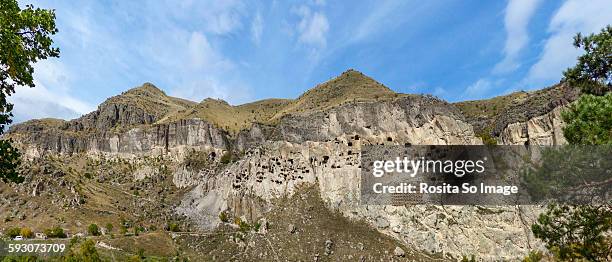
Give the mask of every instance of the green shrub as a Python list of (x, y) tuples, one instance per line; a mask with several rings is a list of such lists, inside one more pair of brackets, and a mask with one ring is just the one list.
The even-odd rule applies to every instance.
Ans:
[(17, 227), (15, 227), (7, 230), (5, 234), (9, 237), (12, 238), (14, 238), (20, 235), (21, 233), (21, 228)]
[(228, 152), (225, 152), (222, 156), (220, 160), (222, 164), (227, 164), (231, 162), (232, 160), (232, 153), (230, 151), (226, 151)]
[(144, 254), (144, 250), (143, 248), (139, 248), (137, 253), (138, 253), (139, 258), (143, 259), (146, 258)]
[(543, 259), (543, 255), (542, 252), (538, 251), (530, 251), (528, 255), (523, 259), (523, 262), (538, 262), (542, 260)]
[(65, 238), (67, 237), (64, 231), (61, 227), (57, 226), (54, 227), (50, 229), (46, 229), (44, 232), (47, 237), (52, 238)]
[(239, 226), (239, 230), (243, 232), (250, 231), (251, 227), (251, 226), (248, 222), (244, 221), (243, 221), (238, 217), (237, 217), (234, 222), (235, 224)]
[(97, 236), (101, 235), (99, 228), (97, 225), (98, 224), (90, 224), (87, 230), (89, 235), (93, 236)]
[(167, 225), (168, 231), (175, 232), (180, 232), (180, 228), (178, 224), (173, 222), (169, 222)]
[(226, 212), (224, 211), (223, 211), (219, 214), (219, 218), (222, 222), (226, 223), (229, 222), (229, 218)]
[(197, 172), (198, 171), (205, 169), (209, 164), (208, 159), (208, 155), (206, 152), (193, 150), (185, 157), (184, 164), (185, 166), (188, 170)]
[(127, 229), (124, 224), (121, 224), (120, 227), (120, 234), (124, 235), (127, 234)]
[(106, 229), (108, 233), (111, 233), (113, 229), (113, 225), (112, 223), (108, 223), (106, 226)]
[(497, 145), (497, 143), (496, 139), (487, 132), (483, 132), (479, 134), (477, 134), (477, 137), (480, 137), (485, 145)]
[(92, 240), (86, 240), (86, 241), (82, 243), (79, 249), (79, 254), (74, 255), (71, 257), (75, 260), (67, 260), (70, 261), (86, 261), (95, 262), (102, 261), (95, 247), (95, 242)]

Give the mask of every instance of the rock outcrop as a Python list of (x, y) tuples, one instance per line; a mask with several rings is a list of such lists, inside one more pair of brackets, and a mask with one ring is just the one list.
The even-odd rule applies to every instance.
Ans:
[[(186, 217), (204, 230), (218, 226), (220, 212), (226, 212), (252, 222), (258, 221), (271, 207), (275, 200), (290, 196), (302, 185), (316, 185), (327, 208), (338, 212), (351, 219), (365, 221), (373, 227), (415, 249), (435, 253), (442, 253), (451, 258), (473, 255), (486, 260), (514, 260), (541, 246), (532, 236), (530, 228), (538, 212), (537, 207), (421, 206), (377, 206), (360, 204), (360, 150), (362, 145), (457, 144), (482, 144), (482, 140), (475, 135), (474, 124), (490, 126), (499, 143), (551, 145), (564, 144), (561, 128), (560, 110), (570, 99), (561, 99), (517, 116), (510, 115), (491, 121), (465, 115), (454, 105), (430, 96), (398, 95), (353, 70), (295, 100), (270, 103), (283, 108), (268, 111), (271, 121), (253, 122), (250, 127), (234, 134), (205, 119), (175, 119), (168, 116), (190, 107), (193, 103), (169, 97), (149, 83), (108, 100), (94, 112), (74, 120), (36, 120), (13, 126), (8, 134), (31, 159), (50, 154), (69, 155), (84, 154), (126, 158), (157, 156), (173, 161), (172, 180), (176, 188), (189, 191), (172, 211)], [(194, 169), (183, 163), (186, 154), (195, 151), (206, 151), (214, 168)], [(131, 174), (135, 181), (144, 181), (161, 170), (142, 166)], [(358, 85), (368, 99), (361, 100), (351, 94), (351, 85)], [(507, 108), (504, 112), (510, 114), (526, 104), (520, 103)], [(45, 188), (35, 185), (30, 194), (37, 194)], [(385, 100), (376, 96), (376, 90), (384, 90)], [(223, 160), (221, 156), (227, 154), (236, 158)], [(341, 86), (342, 94), (338, 93), (333, 84)], [(319, 99), (319, 93), (325, 93), (324, 99)]]
[(498, 143), (502, 144), (517, 145), (560, 145), (567, 144), (562, 130), (565, 125), (561, 117), (561, 111), (566, 107), (557, 107), (550, 112), (543, 115), (534, 117), (525, 122), (521, 122), (511, 123), (502, 130), (498, 138)]

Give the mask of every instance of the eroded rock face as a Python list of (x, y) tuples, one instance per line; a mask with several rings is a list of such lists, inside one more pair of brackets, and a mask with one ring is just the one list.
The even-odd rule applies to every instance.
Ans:
[(538, 210), (528, 208), (506, 207), (444, 206), (423, 205), (417, 206), (389, 206), (363, 205), (359, 203), (360, 187), (360, 146), (365, 139), (356, 140), (349, 137), (328, 142), (306, 142), (301, 144), (284, 142), (267, 142), (261, 146), (246, 153), (244, 158), (228, 167), (225, 172), (195, 188), (187, 199), (183, 201), (178, 211), (191, 218), (204, 228), (215, 226), (218, 221), (218, 213), (227, 209), (235, 216), (244, 216), (249, 221), (256, 221), (266, 209), (266, 205), (256, 200), (262, 200), (266, 203), (285, 196), (291, 196), (300, 185), (317, 185), (328, 208), (338, 211), (352, 219), (366, 221), (383, 233), (394, 237), (415, 249), (436, 253), (444, 253), (450, 257), (459, 258), (475, 254), (480, 258), (489, 260), (498, 259), (518, 259), (540, 244), (534, 242), (530, 229)]
[[(523, 257), (527, 252), (542, 245), (533, 240), (530, 227), (537, 213), (535, 209), (508, 207), (440, 206), (376, 206), (359, 204), (360, 187), (360, 147), (366, 144), (483, 144), (474, 134), (473, 129), (453, 105), (433, 98), (415, 96), (377, 103), (353, 103), (320, 112), (283, 117), (276, 126), (257, 124), (239, 134), (235, 139), (229, 138), (225, 132), (201, 120), (182, 120), (174, 123), (155, 125), (141, 125), (123, 132), (101, 130), (84, 137), (65, 129), (58, 130), (34, 129), (17, 138), (31, 156), (39, 156), (47, 152), (66, 154), (81, 153), (108, 154), (132, 157), (144, 155), (165, 155), (178, 160), (189, 149), (214, 151), (218, 154), (230, 148), (245, 153), (238, 161), (229, 164), (217, 172), (195, 172), (181, 167), (173, 171), (173, 182), (179, 188), (193, 187), (174, 211), (185, 216), (202, 228), (213, 228), (219, 223), (219, 212), (226, 211), (252, 222), (257, 221), (269, 208), (274, 199), (292, 195), (300, 185), (317, 185), (328, 208), (338, 211), (350, 218), (366, 221), (383, 233), (394, 237), (415, 249), (445, 254), (454, 258), (472, 255), (485, 259), (515, 259)], [(558, 123), (554, 112), (549, 115), (535, 117), (525, 124), (526, 140), (544, 144), (556, 141)], [(501, 138), (504, 143), (520, 143), (524, 135), (511, 125), (506, 128), (508, 134)], [(134, 178), (141, 179), (147, 175), (139, 172)]]
[[(444, 254), (455, 258), (475, 254), (482, 259), (518, 259), (540, 244), (533, 241), (530, 229), (538, 210), (512, 207), (436, 206), (383, 206), (359, 205), (360, 165), (360, 146), (366, 144), (481, 144), (480, 140), (474, 137), (471, 127), (462, 121), (452, 118), (447, 115), (425, 114), (421, 120), (395, 123), (405, 116), (400, 109), (387, 115), (396, 119), (372, 119), (364, 121), (357, 108), (352, 115), (340, 108), (327, 113), (323, 121), (291, 119), (292, 126), (276, 133), (293, 142), (267, 140), (262, 136), (260, 145), (247, 151), (242, 159), (226, 168), (224, 172), (196, 187), (176, 210), (190, 218), (204, 228), (214, 227), (218, 222), (218, 213), (227, 210), (235, 216), (243, 216), (249, 221), (256, 221), (274, 199), (292, 195), (300, 185), (309, 184), (317, 185), (328, 208), (338, 211), (350, 218), (366, 221), (383, 233), (390, 235), (419, 250)], [(352, 127), (349, 123), (355, 123), (354, 127), (371, 125), (369, 129)]]
[(116, 132), (109, 130), (96, 130), (89, 132), (74, 132), (62, 129), (32, 129), (26, 126), (14, 128), (10, 131), (12, 135), (28, 157), (39, 157), (47, 153), (56, 153), (69, 155), (79, 153), (103, 154), (120, 155), (127, 157), (150, 155), (161, 155), (165, 154), (180, 155), (187, 148), (220, 148), (225, 149), (228, 145), (228, 139), (225, 132), (204, 121), (195, 119), (191, 120), (182, 120), (174, 123), (149, 126), (145, 125), (133, 128), (123, 132)]
[(532, 145), (560, 145), (567, 144), (562, 130), (565, 125), (561, 117), (561, 111), (566, 107), (557, 107), (550, 112), (540, 116), (534, 117), (525, 122), (518, 122), (510, 124), (502, 131), (498, 139), (498, 143), (502, 144), (519, 145), (523, 145), (527, 144)]

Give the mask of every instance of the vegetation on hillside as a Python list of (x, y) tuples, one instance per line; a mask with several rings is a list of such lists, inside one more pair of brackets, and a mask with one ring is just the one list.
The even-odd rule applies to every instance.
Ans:
[(360, 72), (350, 69), (336, 78), (319, 85), (314, 88), (309, 90), (296, 99), (292, 101), (282, 110), (273, 116), (271, 120), (276, 120), (287, 114), (297, 114), (323, 110), (350, 102), (369, 101), (379, 101), (386, 100), (401, 96), (401, 94), (396, 93), (387, 87)]
[(269, 99), (241, 105), (237, 106), (233, 106), (222, 100), (218, 99), (213, 99), (207, 98), (200, 103), (188, 109), (175, 112), (168, 115), (158, 122), (165, 123), (177, 121), (183, 119), (201, 119), (207, 121), (216, 126), (227, 131), (231, 134), (235, 134), (242, 130), (250, 127), (252, 123), (267, 123), (270, 118), (284, 108), (288, 104), (290, 100), (282, 99)]

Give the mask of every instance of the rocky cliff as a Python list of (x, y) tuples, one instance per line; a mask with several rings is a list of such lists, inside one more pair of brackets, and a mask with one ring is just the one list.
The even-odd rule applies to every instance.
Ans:
[[(66, 157), (82, 155), (94, 159), (101, 157), (140, 160), (156, 156), (170, 162), (154, 170), (168, 170), (176, 188), (186, 192), (173, 207), (166, 207), (202, 230), (218, 227), (220, 211), (253, 222), (257, 221), (273, 208), (276, 200), (292, 196), (303, 185), (316, 186), (327, 208), (355, 221), (365, 221), (372, 227), (414, 249), (432, 253), (440, 253), (455, 259), (474, 254), (486, 260), (521, 258), (531, 249), (542, 247), (531, 235), (530, 226), (538, 212), (537, 208), (516, 207), (442, 206), (371, 206), (359, 204), (360, 151), (361, 145), (382, 144), (398, 145), (415, 144), (482, 144), (482, 132), (488, 132), (500, 144), (563, 144), (559, 111), (575, 97), (562, 86), (502, 100), (511, 102), (495, 109), (503, 114), (491, 120), (475, 101), (458, 104), (450, 104), (434, 97), (398, 94), (356, 71), (348, 71), (337, 78), (321, 85), (295, 100), (276, 100), (236, 107), (210, 100), (197, 104), (167, 96), (151, 84), (147, 84), (106, 101), (94, 112), (74, 120), (34, 120), (13, 126), (8, 133), (31, 159), (54, 155)], [(240, 121), (223, 122), (223, 118), (212, 118), (215, 108), (222, 108), (240, 116)], [(148, 178), (148, 169), (142, 166), (128, 172), (138, 181)], [(240, 130), (229, 129), (230, 124), (236, 126), (244, 120), (250, 121)], [(543, 106), (539, 104), (546, 97), (556, 97), (545, 102)], [(201, 151), (202, 156), (194, 159), (191, 155)]]

